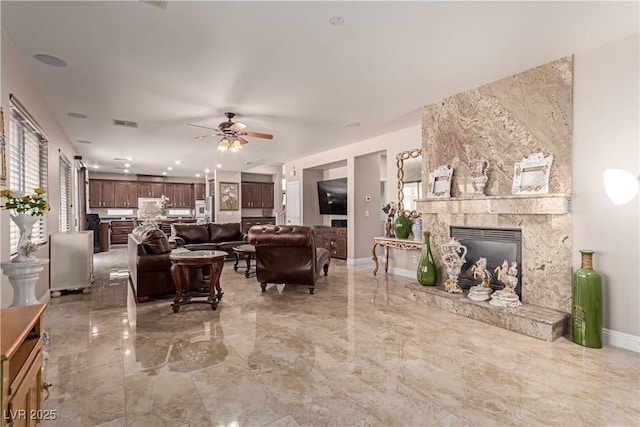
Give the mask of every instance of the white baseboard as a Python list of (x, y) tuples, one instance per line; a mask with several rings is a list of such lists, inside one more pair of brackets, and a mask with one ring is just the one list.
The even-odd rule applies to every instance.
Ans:
[[(411, 270), (394, 267), (389, 267), (389, 273), (392, 274), (401, 276), (414, 279), (417, 281), (417, 273), (415, 269), (411, 269)], [(381, 267), (384, 268), (384, 266)]]
[(347, 265), (351, 265), (353, 266), (358, 265), (371, 264), (373, 269), (373, 262), (370, 256), (366, 258), (347, 258)]
[(640, 337), (629, 334), (624, 333), (617, 331), (604, 328), (602, 330), (602, 336), (603, 344), (605, 344), (629, 350), (636, 352), (640, 352)]

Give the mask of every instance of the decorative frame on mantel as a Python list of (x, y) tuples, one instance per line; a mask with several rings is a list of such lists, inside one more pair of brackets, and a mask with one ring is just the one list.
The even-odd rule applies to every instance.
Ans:
[(542, 153), (532, 153), (521, 161), (514, 164), (514, 172), (512, 194), (516, 195), (525, 194), (547, 194), (549, 191), (549, 178), (551, 167), (553, 160), (553, 155), (546, 156)]
[(429, 182), (427, 198), (451, 198), (451, 181), (454, 169), (447, 165), (439, 166), (429, 174)]

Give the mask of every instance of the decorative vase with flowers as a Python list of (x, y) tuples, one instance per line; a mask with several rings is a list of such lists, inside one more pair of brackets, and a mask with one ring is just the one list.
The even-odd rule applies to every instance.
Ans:
[(159, 206), (161, 210), (161, 217), (166, 217), (168, 213), (168, 208), (170, 203), (170, 199), (162, 193), (159, 203)]
[(20, 235), (17, 247), (17, 255), (10, 260), (13, 262), (24, 262), (31, 261), (35, 259), (34, 255), (37, 248), (31, 241), (31, 237), (32, 229), (35, 224), (50, 208), (48, 203), (43, 196), (46, 192), (44, 188), (36, 187), (32, 195), (7, 189), (0, 191), (0, 196), (5, 200), (2, 207), (10, 211), (10, 217), (19, 229)]

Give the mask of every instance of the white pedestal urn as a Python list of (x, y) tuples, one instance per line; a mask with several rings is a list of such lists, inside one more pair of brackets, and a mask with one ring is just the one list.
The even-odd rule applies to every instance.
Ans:
[(17, 247), (17, 255), (12, 258), (12, 262), (23, 262), (30, 261), (35, 259), (34, 255), (37, 249), (37, 248), (31, 241), (31, 235), (33, 227), (40, 217), (27, 214), (10, 214), (11, 219), (17, 226), (20, 232), (20, 235)]
[(10, 214), (11, 219), (17, 226), (20, 232), (20, 235), (17, 247), (17, 254), (7, 263), (2, 263), (1, 267), (13, 288), (14, 296), (11, 306), (22, 306), (38, 304), (39, 302), (35, 294), (35, 286), (39, 276), (43, 270), (45, 265), (49, 264), (49, 259), (38, 259), (34, 257), (37, 247), (31, 241), (32, 228), (38, 220), (39, 216), (21, 213), (23, 214)]
[(11, 285), (12, 285), (14, 294), (11, 306), (22, 306), (40, 304), (35, 294), (35, 287), (37, 280), (45, 265), (49, 264), (49, 259), (34, 259), (36, 258), (27, 261), (2, 263), (0, 265), (4, 273), (8, 278)]

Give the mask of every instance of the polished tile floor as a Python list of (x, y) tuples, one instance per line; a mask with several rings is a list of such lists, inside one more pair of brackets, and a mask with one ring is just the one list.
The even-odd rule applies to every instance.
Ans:
[(500, 426), (509, 425), (640, 426), (640, 354), (616, 348), (586, 349), (562, 338), (550, 344), (432, 308), (405, 299), (406, 278), (371, 274), (371, 266), (347, 267), (343, 261), (333, 259), (328, 278), (321, 279), (313, 296), (303, 287), (287, 286), (280, 295), (275, 284), (262, 293), (254, 277), (247, 279), (228, 262), (222, 272), (223, 299), (216, 312), (203, 304), (184, 306), (179, 313), (172, 313), (169, 298), (133, 305), (126, 277), (126, 248), (120, 248), (94, 256), (96, 282), (91, 294), (71, 293), (52, 300), (45, 314), (45, 328), (51, 333), (45, 376), (53, 385), (45, 408), (56, 411), (58, 420), (42, 423), (46, 426), (424, 426), (455, 425)]

